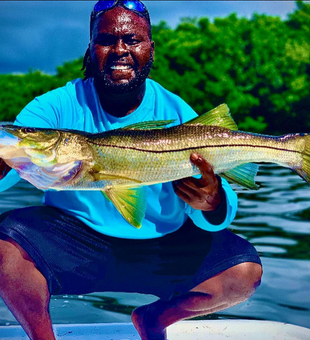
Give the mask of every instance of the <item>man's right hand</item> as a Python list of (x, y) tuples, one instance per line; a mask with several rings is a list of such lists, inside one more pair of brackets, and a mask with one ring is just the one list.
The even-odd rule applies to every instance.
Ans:
[(0, 180), (3, 179), (12, 168), (7, 165), (3, 160), (4, 159), (0, 159)]

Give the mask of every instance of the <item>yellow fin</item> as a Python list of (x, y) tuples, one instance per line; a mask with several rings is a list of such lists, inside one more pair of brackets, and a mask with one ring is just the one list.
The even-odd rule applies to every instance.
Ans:
[(107, 201), (111, 202), (110, 198), (108, 196), (105, 192), (105, 191), (102, 190), (101, 192), (103, 195), (107, 200)]
[(145, 215), (146, 205), (146, 187), (135, 188), (125, 187), (111, 187), (101, 193), (110, 200), (125, 219), (129, 223), (133, 226), (137, 228), (141, 228), (142, 221)]
[(230, 170), (220, 174), (220, 176), (226, 179), (231, 182), (232, 182), (249, 189), (256, 190), (259, 188), (256, 184), (255, 181), (255, 177), (257, 173), (259, 167), (257, 164), (251, 163), (246, 163), (248, 164), (243, 164), (236, 167)]
[(198, 124), (216, 126), (227, 128), (231, 130), (238, 130), (237, 124), (235, 122), (231, 116), (230, 113), (228, 106), (225, 104), (221, 104), (215, 108), (189, 121), (184, 124), (189, 125), (191, 125)]
[(173, 123), (175, 120), (161, 120), (157, 121), (151, 121), (141, 122), (126, 126), (127, 127), (120, 128), (123, 130), (137, 130), (156, 129), (160, 129), (164, 128), (169, 124)]

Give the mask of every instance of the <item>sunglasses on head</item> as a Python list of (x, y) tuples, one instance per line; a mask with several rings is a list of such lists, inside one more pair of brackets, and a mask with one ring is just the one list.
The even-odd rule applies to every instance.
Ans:
[(146, 8), (143, 3), (139, 1), (129, 0), (118, 0), (110, 1), (100, 0), (102, 1), (98, 1), (94, 7), (94, 8), (93, 12), (96, 14), (103, 11), (106, 11), (112, 8), (118, 4), (120, 4), (125, 8), (129, 10), (135, 11), (139, 13), (143, 13), (147, 11)]
[(148, 11), (144, 4), (140, 1), (136, 0), (115, 0), (111, 1), (103, 0), (99, 0), (94, 7), (90, 17), (90, 32), (92, 32), (92, 30), (93, 24), (97, 16), (98, 15), (107, 11), (118, 5), (122, 6), (124, 8), (129, 10), (146, 19), (150, 27), (151, 23)]

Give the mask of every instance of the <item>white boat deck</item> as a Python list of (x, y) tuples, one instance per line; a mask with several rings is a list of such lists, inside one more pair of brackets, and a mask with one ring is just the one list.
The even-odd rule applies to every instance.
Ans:
[[(267, 340), (310, 340), (310, 329), (283, 323), (269, 321), (237, 320), (212, 320), (208, 321), (188, 321), (180, 322), (168, 328), (168, 339), (171, 340)], [(55, 334), (58, 340), (68, 340), (73, 339), (86, 340), (140, 340), (139, 336), (131, 323), (103, 323), (101, 324), (80, 324), (54, 325)], [(25, 340), (29, 339), (20, 326), (0, 326), (0, 340)]]

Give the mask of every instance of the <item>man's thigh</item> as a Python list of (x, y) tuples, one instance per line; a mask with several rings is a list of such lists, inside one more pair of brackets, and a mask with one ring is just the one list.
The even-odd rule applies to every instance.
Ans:
[(0, 216), (0, 238), (12, 240), (30, 257), (47, 280), (50, 293), (55, 295), (58, 294), (81, 294), (96, 291), (98, 281), (103, 281), (107, 276), (110, 271), (109, 267), (114, 267), (115, 262), (110, 249), (108, 242), (100, 238), (100, 234), (94, 231), (77, 219), (64, 213), (60, 210), (52, 207), (44, 206), (24, 208), (6, 212)]

